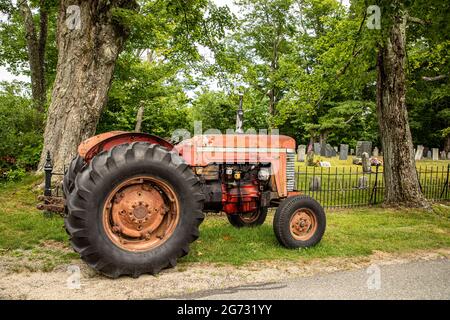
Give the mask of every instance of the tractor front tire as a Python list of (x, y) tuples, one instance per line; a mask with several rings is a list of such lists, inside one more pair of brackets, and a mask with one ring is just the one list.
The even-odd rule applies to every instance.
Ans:
[(250, 227), (256, 227), (261, 225), (265, 222), (268, 210), (268, 207), (258, 208), (257, 212), (249, 214), (242, 214), (227, 215), (228, 220), (230, 224), (237, 228)]
[(188, 253), (190, 243), (199, 237), (199, 226), (204, 219), (203, 208), (204, 197), (198, 179), (189, 166), (177, 154), (158, 145), (140, 142), (129, 144), (121, 144), (99, 154), (92, 159), (88, 165), (84, 165), (76, 176), (73, 190), (66, 196), (68, 215), (65, 219), (65, 226), (70, 236), (70, 241), (74, 249), (88, 265), (104, 275), (114, 278), (124, 275), (135, 277), (145, 273), (155, 274), (164, 268), (176, 266), (177, 259)]
[(301, 195), (287, 198), (279, 206), (275, 214), (273, 224), (274, 232), (278, 241), (284, 246), (288, 248), (304, 248), (313, 246), (320, 242), (325, 231), (326, 225), (326, 218), (324, 210), (318, 202), (309, 196)]

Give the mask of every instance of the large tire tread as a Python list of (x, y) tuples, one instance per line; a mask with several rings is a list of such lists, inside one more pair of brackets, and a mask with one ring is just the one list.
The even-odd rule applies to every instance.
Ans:
[[(129, 144), (122, 144), (114, 147), (110, 150), (102, 152), (92, 159), (90, 163), (81, 167), (73, 183), (74, 187), (67, 199), (67, 206), (69, 214), (65, 219), (65, 225), (70, 237), (70, 241), (74, 249), (88, 265), (105, 275), (114, 278), (124, 275), (136, 277), (144, 273), (155, 274), (168, 267), (176, 266), (176, 260), (189, 253), (189, 244), (199, 237), (199, 226), (204, 219), (203, 208), (204, 196), (198, 179), (191, 170), (187, 170), (188, 166), (176, 153), (158, 145), (139, 142)], [(179, 188), (190, 191), (185, 198), (186, 206), (180, 213), (180, 220), (173, 234), (161, 245), (149, 251), (141, 254), (131, 253), (117, 247), (112, 254), (105, 249), (110, 245), (98, 244), (93, 240), (94, 236), (90, 224), (94, 218), (90, 215), (100, 215), (92, 207), (90, 203), (99, 197), (98, 191), (106, 188), (105, 184), (112, 181), (115, 172), (126, 172), (125, 168), (132, 168), (129, 170), (144, 170), (139, 168), (140, 164), (145, 165), (146, 163), (158, 167), (168, 172), (175, 172), (178, 177)], [(180, 230), (186, 234), (176, 235)], [(140, 263), (130, 263), (136, 260)], [(124, 252), (122, 257), (120, 251)]]
[[(320, 242), (326, 229), (326, 218), (325, 213), (321, 205), (317, 201), (310, 197), (305, 195), (296, 196), (290, 197), (284, 200), (277, 209), (274, 217), (273, 224), (274, 232), (279, 243), (288, 248), (304, 248), (313, 246)], [(303, 241), (295, 239), (290, 232), (290, 220), (295, 211), (301, 208), (307, 208), (313, 211), (316, 217), (317, 223), (318, 224), (317, 229), (310, 239)]]

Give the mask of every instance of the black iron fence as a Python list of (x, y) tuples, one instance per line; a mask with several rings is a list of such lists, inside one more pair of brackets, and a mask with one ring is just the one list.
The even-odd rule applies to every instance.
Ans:
[[(382, 166), (371, 167), (371, 172), (364, 172), (362, 167), (342, 167), (338, 168), (310, 167), (297, 167), (296, 172), (296, 190), (311, 196), (317, 200), (326, 208), (347, 208), (351, 207), (376, 205), (382, 203), (384, 199), (384, 179)], [(421, 189), (428, 200), (435, 201), (443, 201), (450, 200), (449, 181), (450, 165), (442, 166), (426, 166), (417, 168), (417, 172)]]

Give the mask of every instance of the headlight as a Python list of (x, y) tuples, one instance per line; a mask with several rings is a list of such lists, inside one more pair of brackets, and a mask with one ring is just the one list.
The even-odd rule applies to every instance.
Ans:
[(261, 168), (258, 172), (258, 179), (262, 181), (266, 181), (269, 180), (270, 176), (270, 169), (268, 168)]

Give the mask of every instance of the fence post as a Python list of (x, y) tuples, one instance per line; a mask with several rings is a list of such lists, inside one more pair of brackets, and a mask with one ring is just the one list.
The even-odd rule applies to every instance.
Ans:
[(371, 205), (376, 204), (377, 189), (378, 177), (379, 169), (379, 165), (376, 165), (376, 170), (375, 181), (374, 186), (372, 190), (372, 194), (371, 195), (369, 204)]
[(450, 167), (450, 163), (447, 167), (447, 174), (445, 183), (443, 187), (443, 189), (441, 193), (440, 197), (441, 199), (445, 191), (445, 199), (449, 198), (448, 197), (448, 189), (449, 183)]
[(447, 177), (446, 181), (447, 179), (446, 184), (446, 194), (445, 199), (448, 199), (448, 195), (449, 183), (450, 165), (450, 163), (447, 167)]
[(53, 169), (53, 165), (51, 159), (50, 153), (51, 152), (47, 151), (47, 155), (46, 160), (44, 167), (45, 177), (44, 192), (44, 196), (52, 196), (51, 183), (52, 173)]

